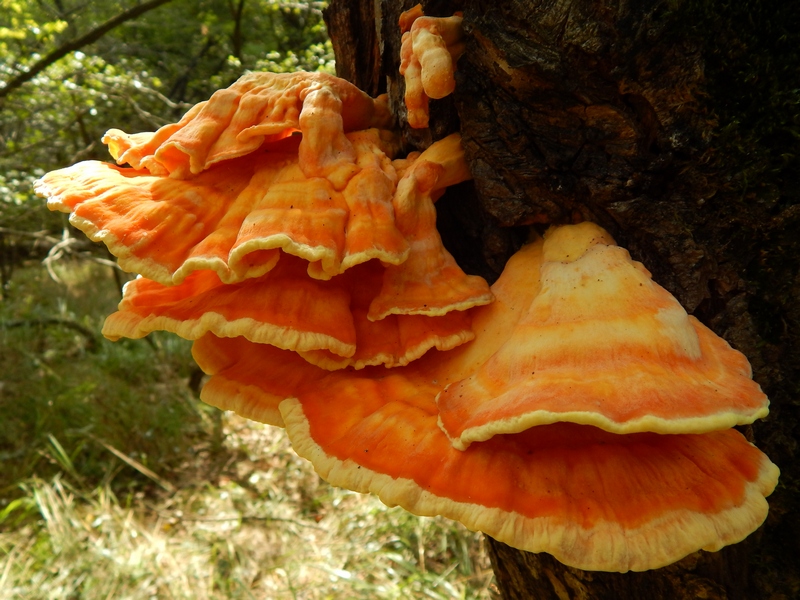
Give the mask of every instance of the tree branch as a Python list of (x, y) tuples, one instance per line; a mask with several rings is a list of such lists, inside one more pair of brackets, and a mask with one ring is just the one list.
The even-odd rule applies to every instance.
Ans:
[(234, 29), (231, 37), (232, 47), (232, 54), (241, 61), (242, 59), (243, 36), (242, 31), (242, 19), (244, 11), (245, 0), (239, 0), (238, 5), (234, 7), (233, 3), (229, 1), (229, 8), (234, 21)]
[(118, 26), (166, 3), (172, 0), (151, 0), (133, 7), (108, 20), (79, 38), (67, 42), (44, 56), (25, 71), (7, 81), (4, 86), (0, 88), (0, 99), (4, 98), (48, 67), (71, 52), (76, 51), (98, 40), (104, 35)]
[(82, 335), (86, 342), (86, 349), (92, 353), (97, 349), (98, 343), (97, 339), (93, 331), (73, 320), (60, 318), (38, 318), (36, 319), (22, 319), (0, 322), (0, 328), (5, 329), (12, 329), (26, 326), (41, 327), (54, 325), (70, 329)]

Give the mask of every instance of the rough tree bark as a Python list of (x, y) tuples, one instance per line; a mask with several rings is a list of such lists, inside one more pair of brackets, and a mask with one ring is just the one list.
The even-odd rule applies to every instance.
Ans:
[(629, 2), (594, 1), (432, 0), (423, 3), (427, 15), (444, 16), (463, 10), (468, 49), (459, 61), (455, 95), (432, 103), (431, 129), (414, 132), (405, 126), (399, 63), (398, 15), (417, 2), (413, 0), (333, 0), (325, 16), (337, 55), (339, 73), (373, 95), (387, 91), (409, 148), (420, 148), (450, 132), (460, 130), (474, 181), (439, 203), (441, 229), (446, 243), (465, 269), (494, 279), (529, 227), (591, 219), (609, 230), (688, 310), (751, 359), (755, 378), (771, 398), (771, 415), (745, 432), (782, 468), (780, 485), (770, 498), (771, 512), (765, 525), (747, 540), (717, 553), (698, 552), (669, 567), (643, 573), (591, 573), (565, 567), (547, 555), (525, 553), (488, 540), (498, 586), (504, 598), (691, 599), (800, 598), (800, 468), (797, 463), (800, 392), (800, 180), (800, 4), (778, 0), (644, 0)]

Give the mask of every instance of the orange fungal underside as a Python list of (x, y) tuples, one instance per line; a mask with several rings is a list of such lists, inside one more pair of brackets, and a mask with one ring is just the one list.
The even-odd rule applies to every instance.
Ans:
[(307, 277), (303, 260), (285, 256), (273, 271), (264, 276), (241, 283), (224, 285), (213, 271), (197, 271), (178, 286), (166, 286), (140, 277), (127, 285), (118, 311), (107, 318), (102, 332), (111, 339), (122, 337), (138, 338), (157, 330), (167, 330), (188, 339), (197, 339), (209, 332), (220, 337), (242, 337), (258, 344), (267, 344), (298, 352), (308, 361), (328, 369), (383, 364), (390, 366), (403, 365), (419, 357), (431, 348), (449, 349), (472, 339), (469, 313), (454, 311), (439, 317), (415, 315), (391, 315), (375, 323), (367, 318), (367, 308), (381, 286), (383, 267), (375, 261), (359, 266), (330, 281), (319, 281)]
[(264, 420), (278, 410), (297, 452), (312, 461), (318, 472), (333, 484), (357, 491), (375, 493), (389, 506), (398, 505), (420, 515), (443, 515), (519, 548), (536, 552), (549, 552), (568, 565), (591, 570), (645, 570), (669, 564), (698, 549), (714, 550), (744, 538), (761, 524), (767, 513), (765, 498), (776, 485), (777, 467), (733, 429), (701, 435), (613, 434), (588, 426), (564, 423), (535, 427), (521, 434), (503, 435), (471, 446), (465, 451), (456, 450), (438, 426), (434, 397), (443, 386), (425, 369), (414, 369), (419, 362), (437, 362), (436, 351), (402, 369), (371, 368), (326, 372), (303, 361), (297, 354), (240, 340), (205, 337), (195, 343), (193, 353), (204, 370), (214, 374), (203, 398), (216, 404), (216, 392), (222, 390), (222, 406)]
[(359, 378), (342, 371), (301, 387), (294, 398), (281, 403), (280, 409), (295, 451), (312, 461), (317, 471), (331, 483), (357, 491), (376, 493), (387, 505), (399, 505), (416, 514), (447, 516), (523, 550), (551, 553), (566, 564), (587, 570), (643, 570), (664, 566), (698, 549), (714, 550), (744, 538), (762, 523), (768, 509), (764, 498), (776, 486), (777, 468), (734, 429), (702, 435), (612, 434), (592, 427), (565, 423), (537, 427), (520, 434), (497, 437), (462, 451), (455, 450), (437, 425), (437, 410), (432, 400), (439, 387), (407, 373), (387, 374), (371, 371)]

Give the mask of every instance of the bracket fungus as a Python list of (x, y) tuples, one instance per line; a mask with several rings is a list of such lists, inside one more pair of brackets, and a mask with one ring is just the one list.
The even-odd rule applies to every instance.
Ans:
[(429, 146), (406, 170), (398, 183), (393, 202), (398, 227), (411, 246), (407, 260), (399, 265), (387, 265), (381, 292), (371, 303), (369, 316), (370, 320), (379, 320), (391, 314), (424, 314), (432, 316), (441, 316), (453, 310), (461, 310), (491, 302), (493, 297), (486, 282), (480, 277), (466, 275), (443, 245), (436, 227), (436, 213), (433, 202), (450, 186), (470, 178), (464, 159), (459, 134), (453, 134)]
[[(374, 365), (403, 366), (433, 348), (446, 350), (472, 339), (468, 309), (494, 300), (485, 280), (464, 273), (445, 249), (436, 229), (434, 203), (447, 187), (470, 178), (457, 133), (435, 143), (423, 152), (396, 159), (400, 140), (395, 133), (370, 126), (386, 121), (382, 106), (346, 82), (321, 74), (298, 73), (290, 75), (250, 74), (189, 111), (181, 121), (150, 134), (127, 135), (114, 129), (104, 138), (117, 162), (131, 162), (131, 169), (90, 160), (46, 174), (35, 187), (53, 209), (71, 213), (70, 221), (96, 241), (104, 241), (124, 269), (141, 274), (127, 285), (118, 312), (109, 317), (103, 331), (108, 338), (141, 337), (160, 328), (193, 340), (208, 332), (224, 337), (242, 336), (251, 341), (290, 350), (327, 369)], [(336, 163), (344, 169), (317, 168)]]
[[(767, 415), (767, 399), (751, 378), (747, 360), (693, 318), (601, 229), (591, 224), (557, 227), (513, 256), (491, 290), (483, 279), (465, 274), (443, 245), (436, 228), (435, 202), (445, 189), (470, 177), (457, 133), (438, 141), (422, 152), (399, 158), (399, 134), (386, 130), (390, 120), (384, 99), (371, 99), (349, 83), (327, 75), (300, 73), (291, 75), (249, 74), (159, 131), (129, 135), (113, 129), (104, 138), (113, 157), (127, 168), (89, 160), (45, 175), (35, 186), (51, 209), (71, 213), (70, 221), (94, 240), (105, 242), (124, 269), (141, 274), (127, 285), (118, 311), (107, 319), (103, 333), (112, 340), (166, 330), (193, 340), (193, 357), (210, 377), (200, 396), (205, 402), (269, 424), (285, 425), (293, 445), (330, 483), (377, 496), (421, 515), (444, 515), (520, 549), (550, 553), (568, 565), (584, 569), (619, 571), (654, 569), (700, 549), (715, 550), (745, 538), (764, 521), (779, 469), (732, 427)], [(401, 17), (409, 122), (427, 123), (427, 98), (450, 92), (454, 60), (462, 48), (460, 18), (428, 19), (418, 7)]]
[(168, 286), (140, 277), (126, 284), (118, 310), (107, 318), (102, 333), (112, 341), (124, 337), (137, 339), (157, 330), (169, 331), (192, 341), (209, 332), (220, 337), (242, 337), (258, 344), (268, 344), (298, 353), (312, 363), (330, 369), (383, 364), (387, 366), (404, 365), (433, 348), (447, 350), (472, 339), (470, 315), (464, 311), (452, 311), (440, 316), (412, 315), (390, 315), (374, 322), (367, 317), (370, 304), (381, 290), (384, 269), (378, 263), (360, 265), (329, 281), (320, 281), (305, 276), (305, 266), (299, 258), (284, 257), (275, 269), (260, 278), (225, 285), (212, 270), (195, 272), (180, 285)]
[[(378, 495), (388, 506), (399, 505), (419, 515), (445, 515), (520, 549), (550, 553), (566, 564), (587, 570), (637, 571), (662, 567), (700, 549), (713, 551), (743, 539), (761, 525), (769, 509), (765, 499), (776, 486), (779, 469), (741, 434), (712, 419), (705, 433), (613, 433), (592, 425), (565, 422), (533, 425), (520, 432), (500, 434), (458, 450), (439, 425), (440, 411), (435, 396), (480, 372), (507, 348), (548, 285), (548, 262), (574, 252), (575, 245), (558, 244), (559, 238), (578, 238), (577, 246), (610, 247), (610, 238), (596, 226), (586, 225), (552, 230), (547, 240), (529, 245), (512, 258), (500, 279), (492, 287), (496, 302), (472, 310), (475, 340), (446, 352), (431, 352), (401, 368), (368, 367), (360, 371), (326, 372), (285, 351), (255, 345), (239, 337), (225, 340), (208, 334), (196, 342), (193, 352), (200, 365), (211, 374), (210, 389), (236, 389), (236, 397), (225, 404), (252, 417), (260, 411), (280, 413), (296, 452), (312, 461), (321, 476), (335, 485)], [(756, 392), (759, 408), (753, 412), (762, 415), (767, 402)], [(616, 374), (609, 370), (605, 376), (613, 386)], [(746, 374), (734, 372), (731, 377), (748, 379)], [(632, 267), (644, 277), (642, 267)]]
[(685, 311), (675, 298), (651, 279), (649, 272), (594, 224), (584, 223), (567, 228), (554, 228), (544, 235), (540, 290), (529, 306), (520, 307), (523, 313), (508, 341), (476, 373), (444, 390), (438, 398), (441, 424), (458, 449), (500, 433), (516, 433), (537, 425), (561, 421), (592, 425), (619, 434), (647, 431), (659, 433), (698, 433), (751, 423), (767, 414), (768, 401), (752, 377), (748, 360)]
[(405, 84), (404, 100), (406, 105), (408, 123), (413, 128), (424, 128), (428, 126), (429, 114), (428, 108), (429, 98), (440, 99), (452, 93), (455, 88), (455, 63), (464, 50), (462, 23), (462, 17), (458, 14), (448, 17), (424, 17), (420, 4), (402, 14), (399, 21), (402, 35), (400, 74), (404, 76)]
[(318, 176), (330, 178), (339, 190), (343, 188), (356, 157), (352, 145), (343, 135), (347, 132), (375, 127), (386, 128), (392, 121), (384, 96), (375, 100), (345, 80), (323, 73), (296, 72), (284, 73), (253, 72), (245, 75), (228, 88), (215, 92), (209, 100), (196, 105), (177, 123), (167, 125), (155, 132), (129, 135), (117, 129), (110, 129), (102, 139), (119, 164), (128, 164), (135, 169), (146, 169), (155, 175), (187, 178), (196, 175), (218, 163), (249, 154), (274, 142), (278, 142), (298, 131), (303, 134), (299, 152), (302, 157), (304, 174), (310, 177)]
[[(309, 275), (321, 279), (330, 278), (350, 266), (374, 258), (391, 264), (406, 260), (409, 244), (395, 227), (392, 203), (395, 176), (390, 157), (396, 148), (393, 134), (373, 129), (352, 134), (357, 150), (356, 160), (362, 164), (343, 191), (338, 191), (326, 177), (307, 177), (302, 173), (295, 143), (293, 148), (284, 143), (275, 148), (226, 161), (185, 180), (154, 175), (145, 170), (118, 167), (97, 161), (87, 161), (46, 174), (36, 185), (36, 192), (48, 198), (50, 209), (72, 213), (69, 221), (95, 241), (103, 241), (118, 258), (122, 268), (168, 285), (179, 283), (195, 270), (215, 270), (225, 284), (263, 275), (276, 265), (281, 251), (309, 261)], [(364, 226), (363, 212), (370, 213), (369, 227)]]

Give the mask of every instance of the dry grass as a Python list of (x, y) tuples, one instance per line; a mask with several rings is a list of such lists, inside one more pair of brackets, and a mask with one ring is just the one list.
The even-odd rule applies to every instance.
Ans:
[[(417, 518), (400, 509), (388, 509), (374, 498), (332, 488), (320, 480), (307, 463), (292, 452), (283, 431), (226, 415), (224, 446), (229, 462), (217, 484), (194, 482), (154, 499), (139, 492), (125, 506), (107, 486), (86, 492), (65, 473), (49, 481), (33, 478), (24, 484), (25, 494), (0, 512), (0, 525), (5, 520), (6, 530), (0, 534), (0, 598), (49, 599), (63, 598), (116, 599), (296, 598), (301, 599), (354, 598), (491, 598), (491, 572), (480, 537), (445, 519)], [(25, 524), (8, 527), (15, 520)]]
[(248, 421), (201, 404), (189, 387), (193, 367), (186, 342), (170, 335), (154, 335), (150, 341), (109, 342), (98, 337), (96, 348), (72, 328), (38, 325), (51, 316), (98, 332), (104, 315), (113, 310), (119, 294), (113, 279), (105, 268), (80, 262), (56, 264), (61, 283), (54, 283), (37, 264), (16, 272), (0, 306), (0, 521), (0, 599), (42, 600), (207, 599), (297, 599), (492, 598), (492, 573), (479, 536), (446, 519), (418, 518), (400, 509), (388, 509), (376, 499), (328, 486), (292, 451), (283, 430)]

